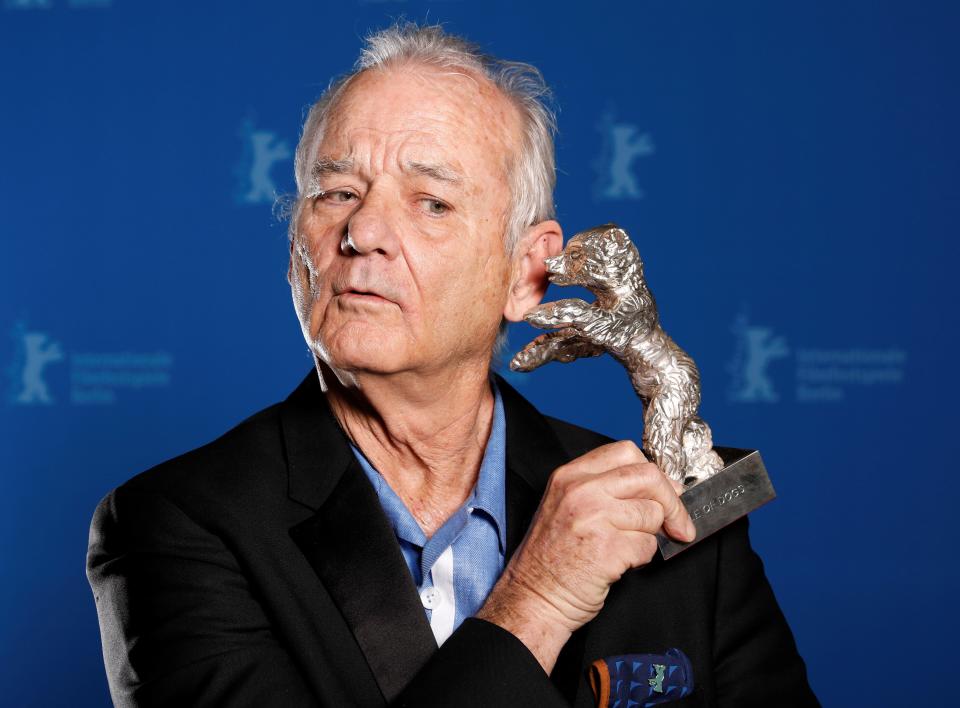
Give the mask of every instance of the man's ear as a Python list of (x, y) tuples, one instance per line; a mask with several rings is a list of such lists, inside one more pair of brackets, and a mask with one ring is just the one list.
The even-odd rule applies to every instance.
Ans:
[(562, 251), (563, 243), (562, 229), (556, 220), (546, 220), (528, 228), (518, 243), (513, 259), (513, 267), (510, 291), (504, 309), (504, 317), (511, 321), (522, 321), (524, 315), (541, 302), (549, 284), (544, 259), (557, 255)]

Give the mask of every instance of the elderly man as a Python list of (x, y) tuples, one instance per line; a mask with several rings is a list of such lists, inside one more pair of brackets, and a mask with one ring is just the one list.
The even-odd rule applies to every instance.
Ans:
[(491, 359), (504, 328), (540, 302), (547, 285), (543, 259), (561, 251), (563, 232), (553, 217), (552, 116), (540, 100), (545, 88), (533, 67), (491, 59), (438, 28), (402, 24), (369, 37), (356, 71), (333, 84), (307, 117), (296, 157), (297, 197), (290, 216), (290, 280), (294, 304), (316, 366), (285, 400), (250, 417), (215, 441), (142, 473), (107, 495), (94, 514), (87, 571), (96, 598), (111, 694), (118, 705), (340, 705), (532, 706), (595, 705), (587, 668), (603, 657), (680, 650), (690, 682), (680, 693), (662, 689), (663, 669), (649, 682), (656, 701), (684, 695), (675, 705), (816, 705), (792, 637), (748, 540), (745, 518), (666, 563), (655, 557), (657, 530), (690, 541), (694, 530), (671, 482), (633, 446), (542, 415), (491, 371)]

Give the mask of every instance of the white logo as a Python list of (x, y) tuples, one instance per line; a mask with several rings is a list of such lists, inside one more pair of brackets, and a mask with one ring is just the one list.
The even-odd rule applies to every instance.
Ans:
[[(73, 405), (97, 405), (118, 403), (120, 392), (156, 388), (167, 388), (171, 385), (173, 358), (167, 351), (141, 352), (127, 350), (110, 352), (78, 352), (72, 346), (68, 355), (60, 341), (54, 341), (46, 332), (28, 331), (27, 325), (21, 321), (14, 325), (11, 332), (15, 345), (13, 360), (6, 370), (11, 383), (7, 401), (14, 405), (50, 405), (56, 403), (44, 377), (48, 364), (68, 359), (69, 366), (66, 376), (67, 402)], [(56, 390), (61, 391), (64, 384), (59, 382)]]
[(13, 333), (17, 349), (13, 365), (10, 370), (13, 386), (11, 398), (14, 403), (26, 405), (39, 404), (51, 405), (53, 401), (43, 376), (43, 371), (50, 364), (64, 359), (64, 354), (59, 342), (51, 340), (45, 332), (29, 332), (22, 322), (14, 326)]
[(271, 171), (275, 163), (290, 158), (292, 153), (287, 142), (279, 139), (275, 133), (269, 131), (255, 129), (252, 120), (246, 118), (241, 127), (240, 134), (244, 142), (243, 155), (238, 171), (240, 183), (237, 195), (237, 201), (249, 204), (272, 203), (276, 200), (277, 191), (271, 177)]
[(741, 312), (731, 329), (737, 338), (735, 351), (728, 368), (732, 376), (729, 398), (733, 402), (768, 403), (781, 400), (768, 373), (770, 363), (793, 354), (793, 399), (800, 404), (843, 402), (853, 390), (886, 385), (900, 385), (903, 381), (906, 369), (907, 352), (899, 347), (867, 348), (858, 346), (835, 348), (796, 346), (790, 351), (783, 336), (775, 336), (772, 328), (750, 324), (746, 315)]
[(733, 377), (730, 400), (741, 402), (774, 402), (780, 399), (766, 370), (772, 361), (788, 356), (790, 351), (783, 336), (773, 337), (773, 331), (768, 327), (750, 325), (745, 314), (740, 314), (735, 321), (732, 330), (738, 338), (736, 349), (730, 367)]
[(632, 171), (633, 164), (637, 158), (651, 155), (655, 151), (652, 139), (649, 133), (640, 133), (638, 125), (617, 121), (612, 110), (608, 110), (602, 116), (598, 126), (603, 136), (603, 145), (599, 158), (595, 164), (598, 175), (596, 190), (598, 199), (642, 199), (643, 194)]

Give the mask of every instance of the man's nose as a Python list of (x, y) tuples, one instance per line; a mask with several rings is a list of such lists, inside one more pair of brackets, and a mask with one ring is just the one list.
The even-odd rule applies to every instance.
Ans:
[(382, 195), (375, 196), (368, 194), (360, 205), (349, 218), (342, 239), (342, 251), (345, 255), (379, 253), (391, 261), (398, 254), (399, 244), (396, 228), (397, 219), (394, 205)]

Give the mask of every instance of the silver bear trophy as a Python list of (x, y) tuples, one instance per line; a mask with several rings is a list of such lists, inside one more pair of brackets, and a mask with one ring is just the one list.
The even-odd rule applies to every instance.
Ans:
[(516, 371), (530, 371), (550, 361), (567, 362), (608, 352), (624, 365), (644, 410), (643, 448), (649, 458), (669, 477), (691, 487), (723, 470), (724, 462), (713, 449), (710, 427), (696, 414), (700, 403), (700, 376), (693, 359), (676, 344), (661, 327), (655, 301), (646, 283), (638, 250), (624, 230), (611, 222), (573, 235), (560, 255), (544, 259), (551, 282), (560, 285), (581, 285), (597, 296), (592, 304), (576, 297), (542, 304), (525, 315), (525, 320), (536, 327), (553, 330), (539, 336), (515, 355), (509, 366)]

